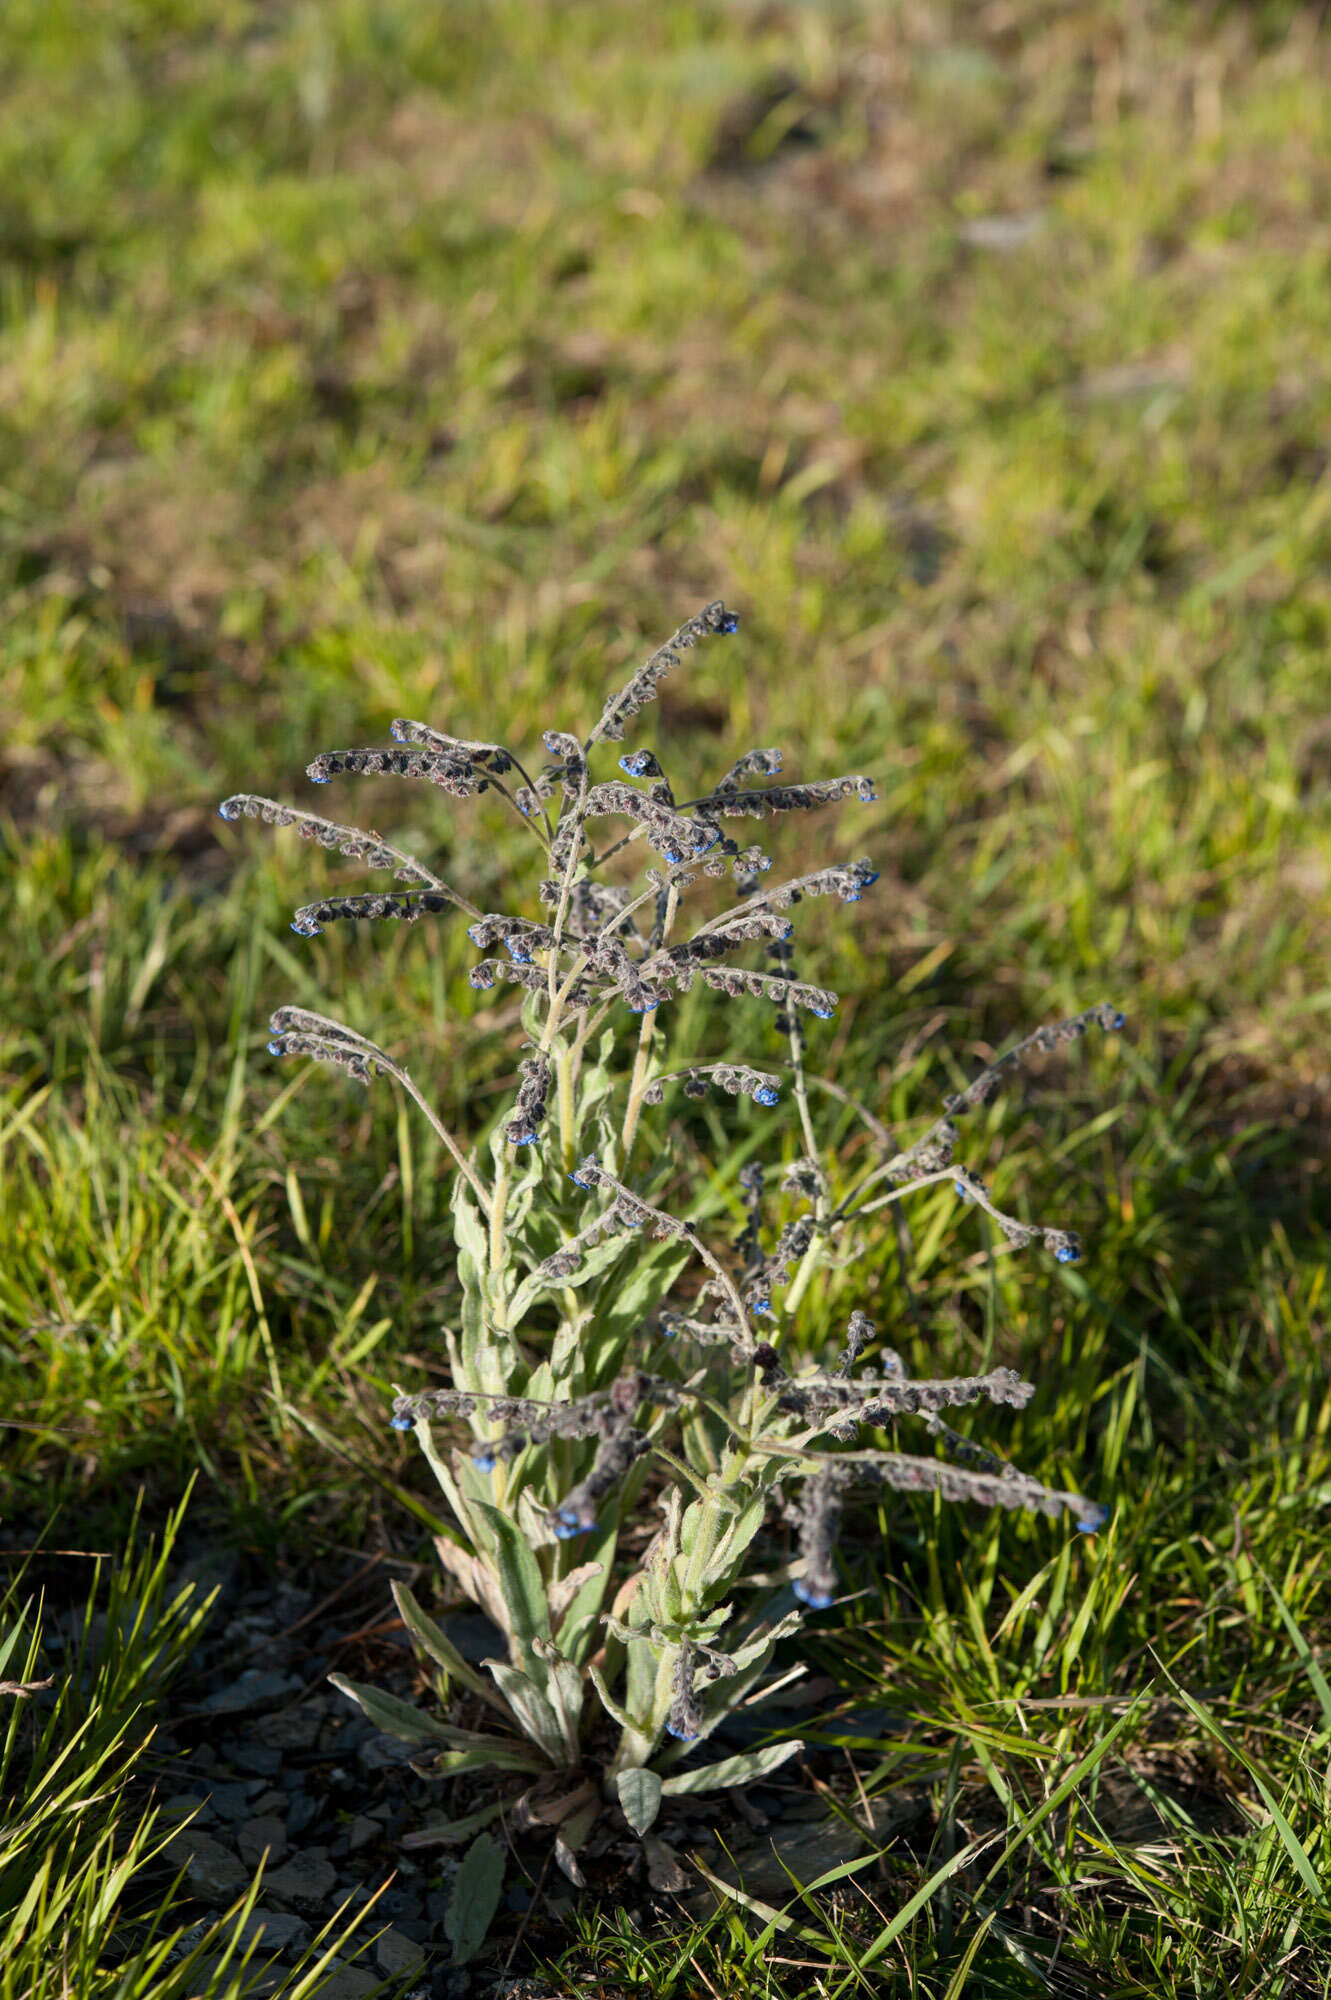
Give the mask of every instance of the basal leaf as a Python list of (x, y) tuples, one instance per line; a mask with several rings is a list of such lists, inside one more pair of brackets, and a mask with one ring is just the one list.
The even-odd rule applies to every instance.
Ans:
[(695, 1770), (672, 1775), (663, 1781), (662, 1790), (668, 1796), (691, 1795), (753, 1782), (767, 1775), (804, 1748), (802, 1740), (794, 1739), (756, 1751), (741, 1753)]
[(492, 1705), (499, 1707), (493, 1688), (465, 1659), (443, 1631), (422, 1609), (407, 1585), (393, 1581), (390, 1587), (397, 1607), (409, 1632), (419, 1645), (451, 1678)]
[(334, 1672), (326, 1677), (332, 1685), (359, 1705), (371, 1723), (384, 1733), (411, 1744), (451, 1742), (455, 1733), (415, 1706), (383, 1691), (355, 1683)]
[(631, 1828), (640, 1836), (645, 1835), (658, 1816), (663, 1792), (663, 1782), (656, 1773), (642, 1766), (619, 1772), (615, 1781), (620, 1805)]
[(533, 1553), (513, 1520), (492, 1504), (473, 1501), (471, 1510), (483, 1522), (493, 1555), (494, 1567), (507, 1613), (507, 1625), (517, 1651), (529, 1656), (533, 1638), (550, 1638), (548, 1608), (544, 1583)]
[(470, 1961), (483, 1943), (498, 1907), (503, 1887), (506, 1861), (505, 1849), (487, 1832), (481, 1832), (469, 1847), (457, 1872), (444, 1921), (444, 1929), (453, 1949), (453, 1963), (460, 1966)]
[(532, 1676), (504, 1662), (491, 1659), (485, 1663), (523, 1731), (554, 1764), (576, 1761), (577, 1751), (576, 1739), (570, 1742), (568, 1728), (557, 1712), (547, 1692)]

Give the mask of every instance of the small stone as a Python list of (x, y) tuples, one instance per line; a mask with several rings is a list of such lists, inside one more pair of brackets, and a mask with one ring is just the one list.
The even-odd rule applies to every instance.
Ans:
[(366, 1815), (357, 1815), (353, 1820), (348, 1831), (348, 1849), (350, 1853), (357, 1853), (383, 1836), (383, 1828), (379, 1821)]
[(310, 1940), (310, 1928), (300, 1917), (287, 1912), (275, 1911), (260, 1907), (255, 1909), (238, 1929), (237, 1949), (241, 1954), (253, 1944), (262, 1953), (285, 1952), (295, 1954), (305, 1950)]
[(207, 1795), (187, 1794), (171, 1798), (159, 1807), (160, 1817), (169, 1823), (192, 1818), (194, 1824), (205, 1824), (216, 1817), (210, 1799)]
[(303, 1791), (291, 1794), (287, 1816), (287, 1830), (290, 1837), (294, 1838), (305, 1832), (318, 1815), (320, 1804)]
[(290, 1804), (289, 1794), (281, 1790), (269, 1788), (260, 1792), (259, 1796), (252, 1801), (251, 1809), (255, 1815), (276, 1814), (285, 1817)]
[(279, 1865), (286, 1858), (289, 1843), (285, 1826), (281, 1820), (272, 1815), (261, 1815), (247, 1821), (240, 1826), (237, 1833), (237, 1844), (241, 1857), (252, 1867), (258, 1867), (267, 1852), (269, 1867)]
[(271, 1780), (279, 1773), (282, 1763), (282, 1751), (249, 1740), (228, 1744), (228, 1754), (236, 1768), (257, 1777)]
[(367, 2000), (367, 1996), (378, 1992), (381, 1982), (376, 1975), (333, 1958), (330, 1962), (330, 1972), (323, 1977), (318, 1988), (319, 2000)]
[(266, 1878), (266, 1891), (275, 1900), (305, 1914), (316, 1915), (324, 1908), (336, 1889), (337, 1877), (324, 1849), (313, 1848), (294, 1856)]
[(209, 1835), (186, 1828), (170, 1837), (165, 1850), (167, 1860), (176, 1868), (186, 1864), (189, 1885), (203, 1900), (223, 1904), (249, 1885), (249, 1873), (231, 1850)]
[(249, 1816), (251, 1811), (250, 1800), (253, 1780), (218, 1783), (210, 1788), (209, 1797), (212, 1809), (222, 1820), (234, 1824)]
[(293, 1677), (279, 1672), (250, 1669), (241, 1674), (234, 1682), (208, 1697), (202, 1706), (207, 1713), (217, 1715), (249, 1713), (274, 1707), (300, 1691), (301, 1683)]
[(381, 1972), (387, 1976), (413, 1974), (424, 1966), (424, 1955), (419, 1946), (413, 1943), (391, 1926), (379, 1938), (374, 1946), (376, 1962)]
[(280, 1750), (308, 1750), (314, 1747), (324, 1720), (323, 1708), (303, 1704), (260, 1717), (253, 1726), (253, 1736), (260, 1744)]
[(376, 1733), (359, 1744), (356, 1755), (364, 1770), (374, 1773), (403, 1766), (415, 1755), (419, 1754), (423, 1746), (419, 1743), (412, 1744)]

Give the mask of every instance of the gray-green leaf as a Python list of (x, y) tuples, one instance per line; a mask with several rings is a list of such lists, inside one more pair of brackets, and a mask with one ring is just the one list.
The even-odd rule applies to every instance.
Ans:
[(514, 1521), (493, 1505), (479, 1501), (471, 1503), (483, 1523), (494, 1548), (494, 1564), (507, 1613), (508, 1627), (516, 1647), (524, 1656), (530, 1654), (532, 1640), (537, 1637), (550, 1637), (547, 1599), (544, 1584), (536, 1560)]
[(644, 1835), (656, 1820), (660, 1807), (663, 1789), (662, 1780), (656, 1773), (642, 1766), (620, 1772), (615, 1779), (620, 1805), (630, 1826), (640, 1836)]
[(444, 1920), (445, 1933), (453, 1947), (453, 1962), (459, 1966), (469, 1962), (482, 1945), (499, 1904), (505, 1874), (505, 1849), (487, 1832), (482, 1832), (471, 1844), (459, 1867)]
[(382, 1691), (351, 1682), (342, 1675), (334, 1673), (327, 1677), (332, 1685), (359, 1705), (371, 1723), (384, 1733), (410, 1744), (452, 1742), (458, 1734), (413, 1705)]
[(754, 1781), (773, 1771), (805, 1747), (802, 1740), (794, 1739), (751, 1752), (741, 1753), (696, 1770), (676, 1774), (664, 1780), (661, 1791), (669, 1796), (703, 1793)]

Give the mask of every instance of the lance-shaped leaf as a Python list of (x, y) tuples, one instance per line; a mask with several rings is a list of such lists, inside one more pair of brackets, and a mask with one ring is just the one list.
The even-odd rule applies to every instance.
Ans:
[(457, 1732), (413, 1705), (383, 1691), (354, 1683), (336, 1672), (326, 1676), (332, 1685), (359, 1705), (370, 1722), (382, 1732), (410, 1744), (449, 1743), (455, 1740)]
[(533, 1639), (550, 1637), (548, 1606), (544, 1583), (534, 1555), (515, 1522), (495, 1506), (479, 1501), (472, 1503), (472, 1512), (483, 1523), (506, 1613), (505, 1625), (511, 1636), (511, 1647), (515, 1665), (530, 1657)]
[(523, 1731), (553, 1763), (560, 1765), (577, 1760), (576, 1740), (570, 1745), (568, 1730), (545, 1690), (529, 1675), (517, 1668), (496, 1660), (490, 1660), (485, 1663)]
[(663, 1792), (663, 1782), (656, 1773), (644, 1767), (636, 1767), (619, 1772), (615, 1781), (620, 1805), (631, 1828), (640, 1836), (645, 1835), (658, 1816)]
[(409, 1632), (419, 1645), (450, 1677), (503, 1714), (504, 1706), (494, 1689), (466, 1660), (443, 1631), (422, 1609), (408, 1587), (394, 1580), (390, 1586), (397, 1607)]
[(803, 1740), (793, 1739), (755, 1751), (741, 1753), (697, 1769), (672, 1775), (663, 1781), (662, 1790), (666, 1796), (692, 1795), (753, 1782), (775, 1770), (804, 1748)]
[(492, 1801), (473, 1812), (452, 1820), (429, 1817), (421, 1827), (405, 1833), (400, 1837), (399, 1846), (406, 1852), (457, 1845), (501, 1817), (506, 1801), (501, 1799)]
[(470, 1846), (459, 1867), (444, 1920), (444, 1927), (452, 1948), (453, 1964), (460, 1966), (470, 1961), (483, 1943), (498, 1907), (503, 1887), (506, 1862), (505, 1850), (489, 1832), (481, 1832)]
[(585, 1877), (576, 1858), (576, 1853), (588, 1837), (600, 1814), (600, 1801), (593, 1798), (587, 1805), (564, 1821), (560, 1828), (555, 1840), (555, 1856), (557, 1864), (568, 1879), (578, 1888), (586, 1887)]

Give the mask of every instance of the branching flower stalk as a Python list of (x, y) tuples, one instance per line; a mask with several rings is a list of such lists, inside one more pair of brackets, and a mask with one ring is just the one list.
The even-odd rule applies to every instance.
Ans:
[[(791, 912), (812, 897), (858, 902), (878, 878), (869, 860), (835, 862), (773, 880), (769, 854), (729, 837), (727, 822), (807, 813), (876, 794), (865, 776), (781, 783), (778, 750), (750, 750), (709, 789), (680, 803), (655, 750), (642, 746), (619, 757), (622, 778), (592, 772), (690, 648), (739, 622), (717, 601), (686, 621), (609, 702), (585, 740), (548, 730), (545, 765), (400, 717), (391, 728), (397, 748), (326, 751), (308, 766), (311, 780), (395, 774), (467, 801), (490, 793), (533, 837), (544, 868), (532, 914), (485, 910), (383, 837), (247, 794), (225, 800), (221, 816), (278, 824), (407, 885), (384, 895), (328, 895), (299, 909), (292, 928), (309, 938), (336, 921), (468, 921), (473, 988), (523, 988), (519, 1090), (491, 1131), (469, 1143), (447, 1128), (407, 1070), (376, 1042), (326, 1015), (286, 1006), (273, 1015), (271, 1051), (328, 1062), (364, 1084), (387, 1074), (417, 1103), (452, 1161), (458, 1315), (445, 1334), (448, 1384), (400, 1391), (389, 1422), (416, 1436), (442, 1489), (453, 1525), (437, 1549), (453, 1584), (494, 1621), (497, 1653), (477, 1670), (402, 1585), (394, 1593), (415, 1642), (447, 1679), (448, 1709), (432, 1715), (334, 1677), (377, 1724), (409, 1739), (436, 1773), (511, 1773), (516, 1823), (554, 1828), (558, 1865), (580, 1883), (577, 1849), (596, 1821), (595, 1789), (643, 1835), (672, 1791), (746, 1782), (802, 1747), (793, 1741), (707, 1766), (681, 1763), (770, 1677), (774, 1648), (838, 1595), (836, 1533), (856, 1490), (920, 1492), (1102, 1525), (1103, 1508), (1025, 1475), (949, 1427), (940, 1413), (980, 1401), (1022, 1408), (1034, 1391), (1004, 1367), (976, 1377), (914, 1381), (862, 1311), (852, 1313), (840, 1355), (801, 1366), (796, 1314), (832, 1258), (873, 1251), (864, 1221), (885, 1206), (946, 1179), (1017, 1248), (1038, 1242), (1064, 1262), (1079, 1254), (1073, 1232), (1006, 1214), (961, 1160), (959, 1117), (988, 1099), (1024, 1056), (1124, 1022), (1108, 1005), (1034, 1032), (953, 1097), (924, 1136), (902, 1150), (871, 1110), (807, 1070), (809, 1020), (832, 1017), (837, 996), (797, 976)], [(729, 1239), (714, 1196), (681, 1215), (665, 1141), (677, 1098), (728, 1097), (771, 1119), (789, 1082), (800, 1151), (780, 1184), (784, 1219), (769, 1246), (764, 1169), (755, 1162), (739, 1174), (744, 1231)], [(716, 994), (721, 1037), (740, 1009), (768, 1016), (783, 1056), (770, 1064), (668, 1048), (671, 1004), (698, 983)], [(859, 1113), (881, 1158), (840, 1194), (834, 1156), (820, 1143), (810, 1083)], [(782, 1518), (798, 1540), (775, 1599), (746, 1585), (754, 1539)], [(643, 1507), (659, 1509), (661, 1526), (641, 1556), (620, 1552), (621, 1527)], [(734, 900), (675, 935), (681, 913), (708, 884), (729, 885)], [(920, 1418), (936, 1449), (916, 1456), (895, 1448), (895, 1425)], [(634, 885), (634, 853), (652, 857)]]

